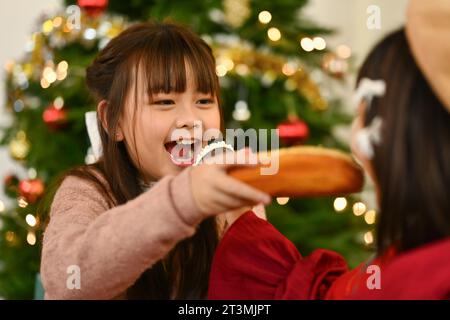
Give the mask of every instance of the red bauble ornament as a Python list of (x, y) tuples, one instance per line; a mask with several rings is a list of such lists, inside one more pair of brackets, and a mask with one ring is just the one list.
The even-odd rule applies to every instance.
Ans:
[(296, 116), (290, 116), (287, 121), (281, 123), (276, 127), (279, 131), (279, 136), (283, 143), (287, 145), (291, 145), (303, 143), (307, 139), (309, 135), (309, 128), (305, 122), (300, 119)]
[(32, 203), (36, 202), (37, 199), (41, 197), (44, 192), (44, 185), (41, 179), (30, 179), (28, 180), (24, 180), (20, 181), (19, 186), (19, 194), (22, 196), (26, 199), (28, 203)]
[(67, 123), (67, 111), (63, 108), (57, 108), (53, 105), (51, 105), (44, 111), (43, 116), (43, 120), (48, 127), (52, 130), (58, 130), (64, 127)]
[(106, 9), (108, 5), (108, 0), (78, 0), (78, 6), (82, 8), (89, 16), (95, 17), (103, 13)]

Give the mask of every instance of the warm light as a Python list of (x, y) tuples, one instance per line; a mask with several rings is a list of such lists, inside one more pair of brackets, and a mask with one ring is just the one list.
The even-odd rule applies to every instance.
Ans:
[(228, 71), (232, 70), (234, 66), (234, 64), (232, 60), (228, 58), (224, 58), (226, 59), (223, 59), (222, 63), (225, 67), (227, 70)]
[(95, 39), (96, 35), (96, 33), (97, 33), (95, 29), (91, 28), (87, 28), (84, 32), (83, 34), (84, 38), (88, 40), (92, 40)]
[(228, 70), (227, 69), (224, 65), (221, 64), (216, 66), (216, 74), (220, 77), (221, 77), (225, 76)]
[(376, 212), (374, 210), (370, 210), (366, 212), (364, 218), (367, 224), (374, 224), (376, 219)]
[(339, 197), (335, 199), (333, 205), (334, 205), (334, 209), (338, 212), (340, 212), (344, 210), (347, 206), (347, 201), (345, 197)]
[(279, 205), (284, 205), (288, 203), (289, 199), (289, 197), (277, 197), (276, 200)]
[(236, 73), (242, 76), (244, 76), (248, 74), (249, 72), (249, 67), (245, 64), (238, 64), (235, 68)]
[(62, 62), (58, 63), (57, 67), (58, 71), (67, 71), (68, 67), (68, 65), (67, 61), (63, 61), (65, 60), (61, 61)]
[(60, 81), (65, 79), (67, 75), (67, 71), (66, 70), (60, 71), (58, 69), (57, 74), (57, 80), (61, 80)]
[(58, 16), (59, 17), (55, 17), (53, 20), (53, 27), (57, 28), (61, 26), (63, 20), (62, 18)]
[(37, 226), (36, 225), (37, 221), (35, 217), (31, 214), (27, 214), (26, 218), (25, 219), (27, 224), (31, 227)]
[(45, 78), (42, 78), (40, 82), (42, 88), (46, 89), (47, 88), (51, 85), (50, 84)]
[(37, 173), (36, 169), (32, 168), (29, 168), (28, 171), (28, 175), (29, 179), (35, 179), (37, 175)]
[(373, 237), (373, 233), (370, 231), (369, 231), (364, 234), (364, 242), (368, 245), (372, 244), (374, 240)]
[(52, 69), (54, 68), (49, 67), (45, 67), (42, 74), (44, 79), (50, 84), (56, 81), (57, 77), (56, 72)]
[(3, 202), (3, 201), (0, 200), (0, 212), (3, 212), (5, 210), (5, 206)]
[(314, 46), (316, 50), (324, 50), (326, 47), (326, 43), (324, 39), (320, 37), (315, 37), (313, 40)]
[(18, 200), (18, 206), (22, 208), (26, 208), (28, 205), (28, 203), (25, 198), (21, 197), (19, 197)]
[(337, 55), (341, 58), (343, 59), (347, 59), (351, 57), (352, 53), (351, 49), (349, 46), (345, 45), (339, 45), (336, 50)]
[(302, 41), (300, 42), (301, 46), (304, 51), (309, 52), (313, 51), (315, 47), (313, 40), (310, 38), (306, 37), (300, 40)]
[(53, 21), (51, 20), (47, 20), (43, 23), (42, 28), (42, 32), (46, 34), (50, 33), (53, 29)]
[(13, 242), (15, 239), (15, 233), (12, 231), (7, 231), (5, 234), (5, 239), (9, 242)]
[(281, 34), (280, 30), (274, 27), (271, 27), (267, 32), (269, 39), (273, 41), (277, 41), (281, 39)]
[(15, 64), (15, 61), (10, 59), (9, 61), (8, 59), (4, 66), (6, 72), (7, 71), (8, 73), (12, 71)]
[(37, 244), (36, 243), (36, 236), (33, 231), (32, 233), (31, 231), (29, 232), (28, 232), (27, 236), (27, 240), (28, 244), (33, 245)]
[(259, 21), (264, 24), (266, 24), (270, 22), (272, 18), (272, 16), (270, 12), (266, 11), (261, 11), (258, 16)]
[(296, 67), (289, 63), (285, 63), (282, 68), (282, 72), (287, 76), (291, 76), (292, 75), (296, 72)]
[(53, 103), (53, 104), (56, 109), (60, 109), (63, 108), (64, 104), (64, 101), (62, 97), (60, 96), (56, 98), (55, 99)]
[(354, 215), (359, 216), (360, 216), (365, 213), (366, 209), (366, 205), (364, 203), (360, 202), (356, 202), (353, 206), (353, 211)]
[(287, 79), (284, 84), (285, 89), (288, 91), (294, 91), (297, 87), (297, 82), (295, 80), (291, 79)]

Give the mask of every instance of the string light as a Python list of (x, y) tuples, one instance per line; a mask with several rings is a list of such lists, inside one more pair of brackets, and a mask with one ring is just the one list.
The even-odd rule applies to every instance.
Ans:
[(63, 21), (62, 17), (58, 16), (59, 17), (55, 17), (53, 20), (53, 27), (56, 28), (60, 27), (61, 26)]
[(91, 28), (88, 28), (84, 31), (83, 36), (84, 38), (88, 40), (92, 40), (95, 39), (97, 33), (95, 29)]
[(36, 236), (34, 232), (30, 231), (29, 231), (27, 235), (27, 240), (28, 244), (32, 245), (32, 246), (36, 244)]
[(0, 212), (3, 212), (5, 210), (5, 206), (3, 202), (3, 201), (0, 200)]
[(291, 63), (285, 63), (282, 68), (282, 72), (287, 76), (291, 76), (291, 75), (295, 74), (296, 70), (295, 66)]
[(366, 223), (370, 225), (375, 223), (376, 217), (376, 212), (374, 210), (370, 210), (366, 212), (364, 218), (366, 222)]
[(248, 75), (249, 71), (249, 67), (245, 64), (237, 64), (235, 68), (236, 73), (242, 76), (244, 76)]
[(273, 27), (269, 29), (268, 28), (267, 34), (269, 39), (275, 42), (281, 39), (281, 33), (279, 29), (274, 27)]
[(272, 18), (272, 16), (270, 12), (264, 10), (259, 13), (258, 18), (261, 23), (266, 24), (270, 22)]
[(48, 34), (53, 30), (54, 24), (53, 26), (53, 21), (51, 20), (47, 20), (43, 23), (42, 27), (42, 31), (44, 34)]
[(341, 58), (343, 59), (347, 59), (351, 57), (352, 53), (351, 49), (349, 46), (345, 45), (339, 45), (336, 50), (337, 55)]
[(353, 212), (355, 216), (360, 216), (365, 213), (366, 209), (366, 205), (364, 203), (360, 202), (356, 202), (353, 206)]
[(279, 205), (284, 205), (288, 203), (289, 199), (289, 197), (277, 197), (276, 200)]
[(229, 71), (233, 69), (234, 65), (233, 61), (229, 58), (223, 58), (220, 63), (221, 64), (228, 70), (226, 71)]
[(227, 69), (225, 66), (220, 64), (216, 66), (216, 72), (217, 76), (221, 77), (225, 76), (228, 70)]
[(9, 242), (13, 242), (15, 239), (15, 233), (12, 231), (7, 231), (5, 234), (5, 239)]
[(45, 78), (41, 78), (40, 84), (43, 89), (45, 89), (49, 87), (50, 85), (50, 84)]
[(24, 197), (20, 197), (16, 200), (18, 201), (18, 206), (22, 208), (26, 208), (28, 205), (28, 203)]
[(62, 109), (64, 105), (64, 101), (62, 97), (61, 96), (57, 96), (59, 97), (55, 98), (53, 104), (56, 109)]
[(303, 50), (307, 52), (309, 52), (313, 51), (315, 47), (314, 43), (312, 39), (307, 37), (305, 37), (301, 39), (300, 44)]
[(335, 211), (340, 212), (344, 210), (347, 206), (347, 201), (345, 197), (339, 197), (335, 199), (333, 204)]
[(317, 50), (324, 50), (326, 47), (326, 42), (323, 38), (319, 37), (315, 37), (313, 40), (314, 48)]
[(35, 227), (37, 223), (37, 221), (35, 217), (31, 214), (27, 214), (25, 220), (27, 224), (31, 227)]
[(364, 242), (368, 245), (372, 244), (374, 240), (372, 231), (369, 231), (364, 234)]

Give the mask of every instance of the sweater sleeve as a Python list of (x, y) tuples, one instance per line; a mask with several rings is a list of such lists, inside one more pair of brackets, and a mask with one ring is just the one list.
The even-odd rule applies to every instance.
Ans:
[[(41, 264), (41, 275), (47, 299), (111, 299), (121, 294), (136, 281), (141, 274), (168, 253), (178, 241), (194, 235), (197, 225), (203, 218), (196, 205), (190, 190), (190, 170), (186, 169), (177, 176), (167, 176), (162, 179), (148, 191), (123, 205), (118, 206), (108, 210), (106, 202), (92, 184), (79, 178), (70, 176), (65, 179), (56, 194), (52, 204), (49, 224), (44, 234)], [(75, 270), (79, 270), (80, 277), (79, 288), (69, 285)]]

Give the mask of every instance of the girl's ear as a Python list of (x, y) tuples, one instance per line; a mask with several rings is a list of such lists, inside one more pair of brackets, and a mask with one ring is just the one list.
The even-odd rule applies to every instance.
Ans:
[[(97, 113), (100, 119), (103, 128), (109, 135), (109, 129), (106, 116), (106, 109), (108, 106), (108, 104), (106, 100), (102, 100), (98, 103), (97, 108)], [(122, 141), (124, 138), (123, 132), (121, 126), (119, 125), (117, 129), (116, 135), (114, 140), (117, 141)]]

